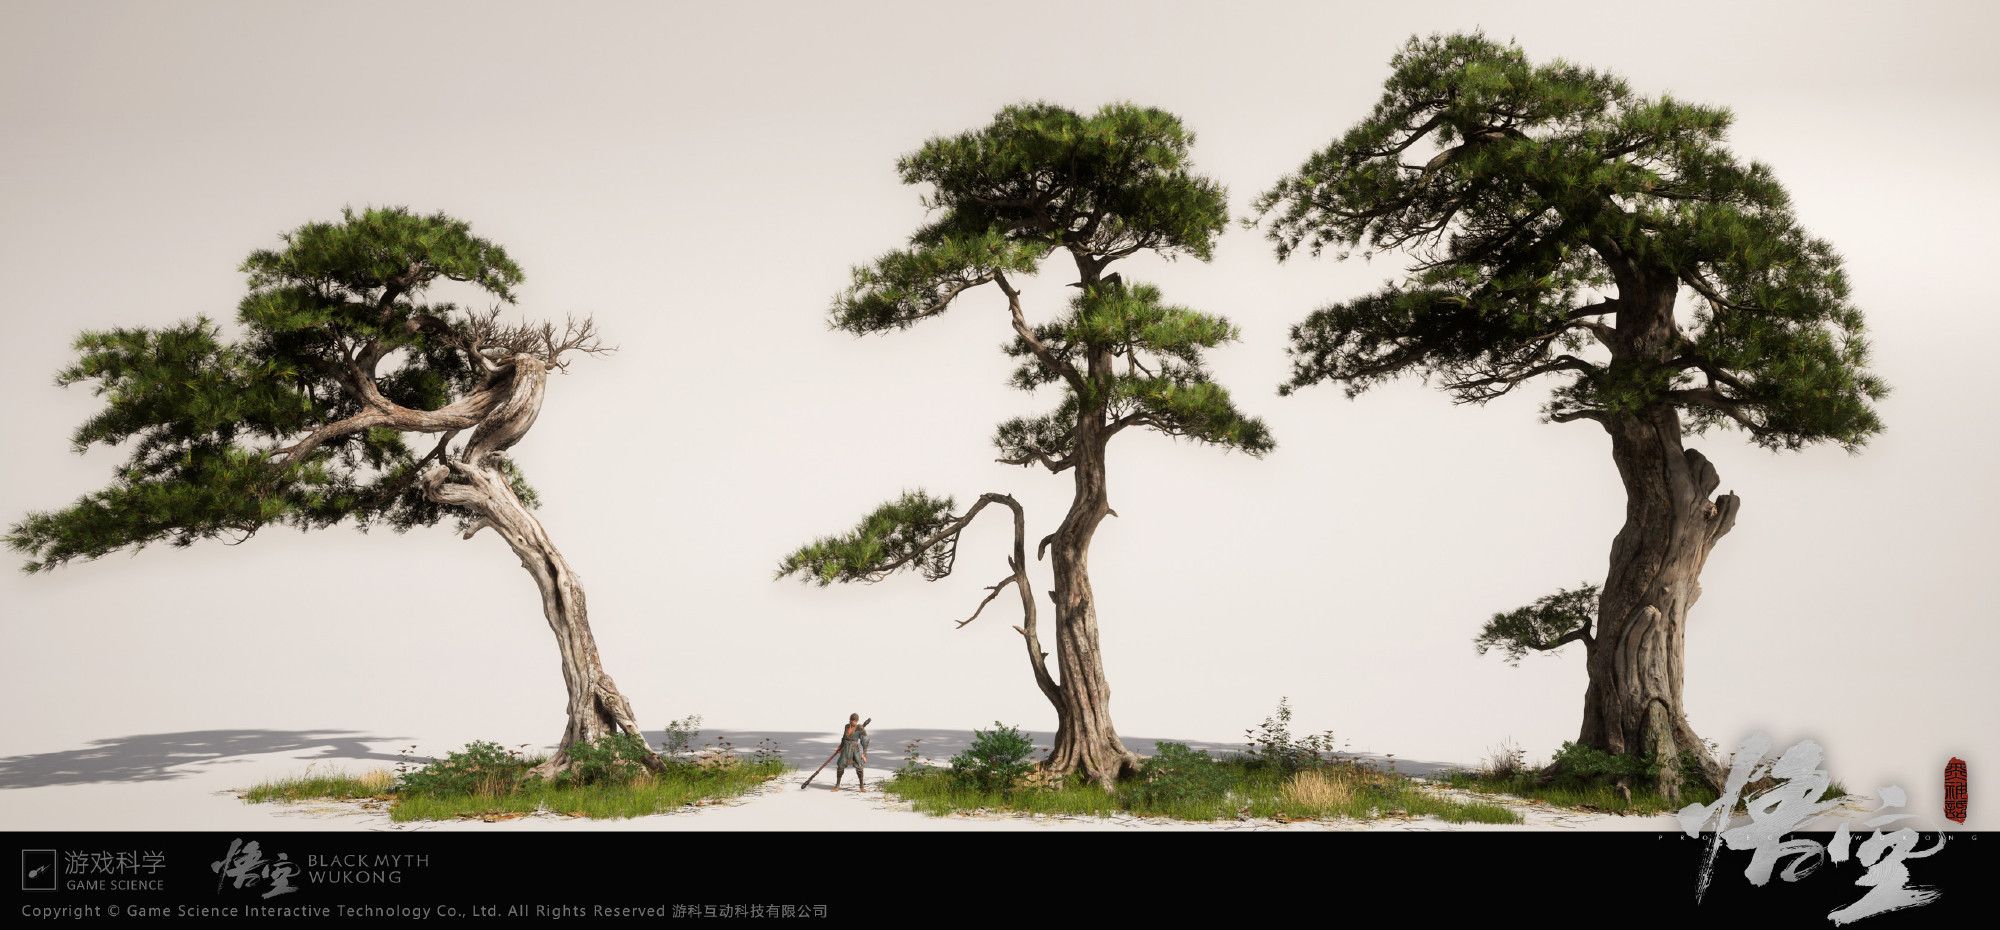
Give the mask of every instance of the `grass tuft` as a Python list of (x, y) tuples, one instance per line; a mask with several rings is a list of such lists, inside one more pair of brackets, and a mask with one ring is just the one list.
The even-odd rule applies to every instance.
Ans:
[(386, 768), (354, 774), (335, 771), (314, 774), (309, 770), (306, 774), (267, 781), (254, 786), (242, 795), (245, 800), (252, 803), (322, 799), (337, 800), (384, 799), (390, 797), (395, 783), (395, 774)]
[(1496, 794), (1535, 800), (1554, 806), (1582, 811), (1628, 815), (1653, 815), (1676, 812), (1689, 803), (1710, 803), (1716, 797), (1691, 787), (1683, 790), (1683, 799), (1677, 803), (1670, 802), (1654, 789), (1644, 788), (1632, 792), (1629, 800), (1615, 785), (1570, 783), (1542, 783), (1535, 773), (1525, 773), (1508, 776), (1495, 776), (1480, 772), (1456, 771), (1447, 774), (1445, 780), (1451, 787), (1488, 794)]
[(1393, 816), (1434, 817), (1453, 823), (1516, 824), (1523, 820), (1506, 806), (1484, 802), (1461, 802), (1427, 791), (1412, 779), (1357, 764), (1340, 763), (1305, 769), (1290, 775), (1239, 757), (1213, 761), (1224, 790), (1216, 797), (1193, 794), (1149, 794), (1128, 783), (1109, 793), (1095, 783), (1077, 777), (1037, 786), (1029, 782), (1010, 790), (981, 789), (954, 780), (947, 769), (901, 771), (885, 785), (885, 791), (912, 804), (917, 811), (935, 816), (982, 811), (1054, 815), (1106, 816), (1120, 814), (1200, 822), (1254, 818), (1299, 821), (1367, 820)]
[[(666, 812), (708, 801), (744, 795), (789, 769), (776, 753), (762, 748), (748, 759), (729, 751), (725, 742), (716, 750), (657, 756), (636, 738), (617, 735), (570, 747), (571, 768), (551, 780), (531, 772), (543, 759), (481, 741), (422, 765), (405, 761), (396, 771), (378, 770), (360, 773), (316, 772), (261, 783), (241, 795), (248, 802), (373, 799), (388, 801), (391, 820), (399, 822), (469, 818), (501, 820), (541, 813), (590, 818), (625, 818)], [(648, 770), (649, 758), (661, 762), (661, 771)]]
[(589, 818), (626, 818), (661, 813), (708, 801), (741, 796), (783, 773), (787, 767), (776, 761), (727, 763), (706, 762), (671, 765), (665, 773), (638, 776), (627, 782), (583, 785), (560, 785), (533, 778), (502, 792), (425, 794), (398, 798), (389, 812), (393, 821), (446, 820), (464, 818), (503, 819), (540, 813)]

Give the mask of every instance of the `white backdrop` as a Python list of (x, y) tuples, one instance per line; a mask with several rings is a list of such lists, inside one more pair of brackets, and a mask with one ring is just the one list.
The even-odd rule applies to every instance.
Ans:
[[(462, 216), (524, 266), (523, 313), (593, 312), (620, 353), (574, 364), (517, 455), (544, 496), (543, 520), (586, 579), (605, 661), (650, 728), (691, 712), (728, 727), (816, 730), (860, 711), (882, 726), (1053, 725), (1023, 663), (1004, 598), (971, 628), (953, 629), (1002, 569), (1000, 523), (967, 537), (959, 576), (820, 591), (770, 579), (779, 556), (909, 486), (970, 498), (991, 488), (1020, 495), (1040, 536), (1059, 518), (1068, 479), (992, 464), (993, 425), (1050, 403), (1006, 388), (1004, 306), (984, 291), (908, 333), (858, 339), (826, 330), (823, 312), (851, 266), (899, 243), (923, 216), (893, 162), (931, 135), (978, 127), (1002, 104), (1041, 97), (1085, 111), (1119, 98), (1173, 110), (1197, 130), (1196, 161), (1244, 204), (1373, 105), (1392, 54), (1411, 33), (1472, 28), (1626, 76), (1637, 90), (1733, 107), (1735, 151), (1773, 165), (1808, 227), (1840, 248), (1872, 330), (1888, 430), (1864, 452), (1764, 453), (1733, 433), (1694, 440), (1744, 500), (1741, 522), (1711, 558), (1689, 640), (1687, 698), (1696, 730), (1727, 745), (1753, 730), (1824, 742), (1833, 774), (1858, 791), (1896, 782), (1934, 819), (1945, 759), (1968, 758), (1979, 797), (1995, 787), (1994, 459), (2000, 435), (1989, 371), (2000, 328), (1984, 283), (1994, 257), (1996, 106), (1985, 46), (2000, 20), (1986, 4), (1629, 5), (1015, 4), (718, 5), (8, 4), (0, 15), (0, 284), (10, 352), (0, 371), (0, 513), (9, 522), (102, 485), (121, 457), (69, 452), (67, 434), (96, 407), (87, 390), (50, 386), (78, 329), (234, 317), (244, 254), (345, 205), (400, 204)], [(1509, 736), (1540, 758), (1576, 732), (1584, 680), (1580, 654), (1531, 658), (1516, 670), (1470, 646), (1484, 616), (1602, 573), (1623, 503), (1604, 437), (1591, 424), (1540, 425), (1533, 393), (1470, 409), (1414, 382), (1348, 400), (1326, 387), (1280, 400), (1285, 328), (1320, 303), (1362, 293), (1401, 269), (1398, 259), (1274, 262), (1259, 234), (1234, 229), (1212, 263), (1128, 261), (1123, 273), (1241, 324), (1245, 340), (1214, 355), (1217, 376), (1272, 427), (1280, 448), (1263, 462), (1145, 435), (1115, 444), (1109, 520), (1092, 555), (1117, 722), (1131, 736), (1232, 740), (1289, 694), (1304, 729), (1332, 728), (1358, 750), (1468, 762)], [(445, 528), (408, 534), (268, 531), (241, 547), (163, 548), (0, 582), (0, 690), (9, 708), (0, 755), (65, 751), (99, 739), (192, 731), (347, 729), (439, 748), (472, 737), (548, 742), (561, 731), (562, 682), (530, 580), (491, 534), (465, 543)], [(1030, 313), (1050, 314), (1067, 293), (1056, 273), (1027, 286)]]

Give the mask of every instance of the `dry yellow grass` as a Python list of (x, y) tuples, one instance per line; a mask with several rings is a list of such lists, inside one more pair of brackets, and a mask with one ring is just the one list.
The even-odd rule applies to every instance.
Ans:
[(1298, 772), (1280, 788), (1281, 795), (1287, 803), (1308, 809), (1325, 810), (1340, 808), (1352, 801), (1355, 784), (1353, 777), (1343, 772), (1314, 769)]

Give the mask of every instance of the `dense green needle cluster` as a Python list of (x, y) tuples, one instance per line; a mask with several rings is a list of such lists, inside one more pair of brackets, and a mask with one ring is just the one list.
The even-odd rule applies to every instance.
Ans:
[[(876, 581), (890, 571), (910, 564), (931, 581), (949, 575), (955, 552), (956, 533), (964, 525), (955, 515), (955, 503), (950, 497), (936, 498), (920, 490), (906, 492), (896, 500), (885, 503), (862, 519), (854, 529), (842, 535), (821, 538), (795, 551), (782, 561), (776, 577), (797, 574), (823, 587), (837, 581)], [(941, 546), (937, 543), (949, 539), (955, 544)]]
[(1591, 640), (1593, 622), (1598, 610), (1600, 590), (1596, 584), (1585, 584), (1575, 589), (1563, 589), (1540, 598), (1531, 604), (1492, 616), (1475, 639), (1476, 651), (1482, 655), (1493, 649), (1501, 649), (1508, 664), (1517, 664), (1529, 650), (1550, 651), (1572, 642)]
[(1142, 251), (1209, 259), (1215, 238), (1228, 223), (1226, 193), (1220, 184), (1191, 172), (1187, 157), (1194, 138), (1171, 113), (1127, 104), (1110, 104), (1088, 118), (1049, 103), (1006, 106), (986, 128), (931, 140), (898, 163), (903, 182), (931, 186), (924, 201), (934, 218), (914, 233), (907, 248), (895, 250), (854, 271), (852, 286), (834, 302), (831, 325), (858, 334), (901, 328), (944, 311), (957, 294), (1009, 272), (1029, 274), (1055, 249), (1067, 249), (1094, 274), (1112, 261)]
[[(1035, 328), (1032, 339), (1018, 335), (1006, 348), (1010, 356), (1022, 359), (1013, 376), (1013, 385), (1029, 392), (1049, 384), (1064, 384), (1064, 395), (1056, 410), (1040, 417), (1013, 419), (1001, 424), (994, 440), (1005, 460), (1019, 463), (1064, 461), (1073, 450), (1075, 421), (1080, 409), (1100, 409), (1112, 432), (1133, 425), (1261, 456), (1275, 446), (1262, 420), (1240, 414), (1224, 388), (1212, 381), (1203, 363), (1203, 350), (1238, 339), (1238, 328), (1221, 317), (1163, 303), (1158, 288), (1145, 284), (1101, 283), (1072, 298), (1066, 316)], [(1087, 370), (1092, 355), (1105, 352), (1116, 360), (1105, 378), (1081, 378), (1081, 386), (1067, 384), (1062, 372)], [(1050, 367), (1041, 356), (1045, 354), (1062, 362)]]
[[(1887, 388), (1867, 370), (1863, 323), (1835, 251), (1800, 228), (1786, 193), (1765, 164), (1740, 162), (1722, 144), (1732, 116), (1725, 109), (1637, 95), (1616, 77), (1560, 61), (1531, 65), (1519, 49), (1475, 34), (1414, 39), (1392, 60), (1393, 74), (1372, 113), (1261, 197), (1257, 204), (1279, 253), (1407, 250), (1416, 260), (1407, 278), (1376, 293), (1320, 309), (1292, 330), (1293, 375), (1284, 390), (1332, 380), (1354, 393), (1407, 372), (1436, 378), (1462, 402), (1485, 402), (1542, 373), (1563, 375), (1546, 412), (1556, 421), (1635, 414), (1667, 404), (1685, 413), (1695, 432), (1717, 424), (1741, 427), (1763, 446), (1792, 449), (1823, 439), (1854, 448), (1882, 427), (1871, 405)], [(1683, 290), (1692, 295), (1692, 311), (1676, 315), (1674, 301)]]
[[(363, 528), (380, 521), (400, 530), (434, 523), (448, 514), (423, 495), (416, 480), (420, 467), (444, 454), (452, 417), (438, 421), (445, 440), (423, 454), (410, 447), (407, 425), (380, 411), (449, 412), (485, 386), (491, 366), (479, 353), (519, 349), (530, 332), (497, 327), (493, 316), (422, 298), (440, 280), (467, 282), (500, 302), (510, 302), (522, 273), (497, 245), (472, 235), (466, 223), (440, 215), (423, 216), (397, 208), (346, 212), (338, 223), (311, 223), (286, 235), (284, 249), (254, 251), (242, 265), (251, 289), (238, 308), (238, 337), (229, 339), (206, 317), (158, 329), (120, 329), (85, 333), (76, 341), (77, 361), (58, 375), (59, 385), (92, 384), (104, 407), (76, 430), (76, 450), (131, 443), (129, 459), (111, 484), (60, 510), (30, 514), (10, 530), (8, 543), (28, 555), (30, 572), (164, 540), (178, 546), (219, 536), (245, 536), (273, 523), (314, 530), (351, 519)], [(505, 459), (500, 463), (528, 504), (534, 496)]]

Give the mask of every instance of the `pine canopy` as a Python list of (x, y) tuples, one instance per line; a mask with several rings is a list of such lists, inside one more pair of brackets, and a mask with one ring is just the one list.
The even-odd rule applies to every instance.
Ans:
[[(512, 353), (530, 352), (553, 361), (589, 328), (557, 334), (551, 327), (510, 327), (497, 324), (498, 303), (511, 303), (522, 273), (499, 246), (471, 234), (467, 223), (448, 217), (384, 208), (344, 212), (342, 221), (309, 223), (285, 235), (283, 249), (254, 251), (243, 264), (250, 288), (237, 309), (238, 337), (228, 338), (207, 316), (161, 328), (122, 328), (82, 334), (76, 341), (77, 360), (56, 378), (60, 386), (90, 382), (104, 406), (74, 433), (75, 450), (131, 443), (129, 459), (112, 483), (60, 510), (30, 514), (9, 532), (8, 544), (28, 555), (30, 572), (161, 541), (184, 547), (200, 539), (246, 536), (273, 523), (314, 530), (349, 520), (364, 528), (379, 521), (400, 530), (439, 522), (448, 509), (424, 497), (416, 477), (424, 464), (438, 460), (457, 431), (474, 428), (494, 402), (492, 376)], [(498, 302), (490, 313), (423, 298), (440, 281), (466, 282)], [(498, 460), (527, 504), (535, 498), (504, 456)], [(443, 434), (433, 447), (420, 452), (408, 442), (412, 432)]]
[(992, 282), (1014, 296), (1008, 273), (1032, 274), (1055, 249), (1065, 249), (1080, 269), (1080, 289), (1060, 319), (1018, 332), (1007, 351), (1022, 361), (1013, 383), (1025, 391), (1060, 382), (1066, 391), (1054, 414), (1003, 424), (995, 440), (1008, 459), (1056, 463), (1066, 458), (1076, 416), (1100, 416), (1112, 431), (1135, 425), (1261, 455), (1273, 446), (1261, 421), (1241, 415), (1203, 367), (1203, 350), (1237, 339), (1237, 330), (1224, 319), (1164, 302), (1158, 288), (1100, 274), (1113, 261), (1142, 251), (1207, 259), (1227, 220), (1226, 193), (1218, 183), (1191, 173), (1187, 158), (1194, 137), (1170, 113), (1126, 104), (1110, 104), (1088, 118), (1054, 105), (1039, 103), (1006, 107), (983, 129), (930, 141), (899, 163), (904, 182), (932, 186), (925, 203), (936, 216), (911, 237), (910, 244), (854, 271), (852, 286), (837, 298), (829, 316), (834, 327), (859, 334), (897, 329), (942, 312), (964, 291)]
[[(1871, 404), (1888, 389), (1868, 371), (1862, 315), (1850, 302), (1848, 280), (1832, 247), (1801, 229), (1787, 194), (1765, 164), (1741, 161), (1722, 145), (1732, 117), (1726, 109), (1636, 94), (1618, 77), (1564, 62), (1531, 64), (1519, 48), (1474, 34), (1412, 39), (1392, 61), (1392, 74), (1374, 111), (1262, 196), (1257, 205), (1278, 253), (1406, 250), (1416, 259), (1408, 277), (1378, 292), (1320, 309), (1292, 330), (1293, 375), (1283, 391), (1331, 380), (1353, 394), (1405, 373), (1437, 378), (1460, 402), (1483, 403), (1543, 374), (1563, 377), (1545, 411), (1552, 420), (1603, 419), (1669, 405), (1685, 413), (1694, 432), (1716, 425), (1741, 427), (1763, 446), (1788, 449), (1823, 440), (1854, 448), (1882, 427)], [(1692, 295), (1691, 311), (1676, 315), (1674, 301), (1683, 290)]]
[(1094, 275), (1113, 260), (1144, 251), (1209, 259), (1215, 238), (1227, 224), (1226, 192), (1219, 184), (1190, 172), (1187, 153), (1195, 138), (1171, 113), (1125, 104), (1111, 104), (1089, 118), (1048, 103), (1007, 106), (983, 129), (932, 140), (899, 161), (899, 173), (905, 184), (931, 186), (924, 202), (934, 218), (910, 237), (910, 245), (854, 270), (852, 287), (838, 298), (832, 312), (832, 325), (858, 334), (901, 328), (944, 311), (956, 296), (1008, 272), (1031, 273), (1054, 249), (1065, 248)]

